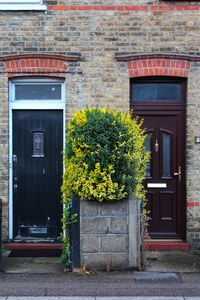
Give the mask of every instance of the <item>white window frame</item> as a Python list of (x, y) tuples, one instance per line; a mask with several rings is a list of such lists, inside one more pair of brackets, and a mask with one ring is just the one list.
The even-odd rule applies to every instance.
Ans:
[[(13, 110), (63, 110), (63, 154), (65, 147), (65, 133), (66, 127), (65, 123), (66, 107), (66, 96), (65, 81), (58, 79), (36, 78), (21, 78), (19, 79), (14, 79), (9, 82), (9, 239), (12, 240), (13, 238), (13, 215), (14, 217), (13, 210), (13, 161), (12, 163), (13, 155)], [(35, 83), (43, 85), (44, 83), (61, 84), (61, 100), (26, 100), (28, 101), (22, 100), (14, 100), (14, 91), (16, 83), (25, 84), (35, 84)]]
[(21, 10), (42, 10), (42, 11), (47, 9), (47, 6), (45, 5), (43, 5), (43, 0), (0, 0), (0, 10), (14, 10), (12, 11)]
[[(48, 108), (61, 107), (61, 110), (65, 103), (65, 85), (63, 84), (63, 80), (57, 79), (49, 79), (37, 78), (31, 79), (33, 78), (28, 78), (26, 79), (16, 79), (11, 81), (10, 84), (10, 104), (13, 110), (14, 109), (28, 109), (32, 109), (33, 105), (36, 105), (41, 109), (48, 107)], [(28, 100), (15, 100), (15, 86), (18, 85), (27, 85), (36, 85), (34, 84), (41, 85), (41, 86), (47, 84), (61, 85), (61, 98), (59, 99), (54, 99), (47, 100), (49, 99), (43, 100), (36, 99)]]

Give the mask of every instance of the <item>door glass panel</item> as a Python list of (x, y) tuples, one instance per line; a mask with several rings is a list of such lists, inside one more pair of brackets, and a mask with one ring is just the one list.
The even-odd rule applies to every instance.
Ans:
[(61, 98), (61, 84), (15, 84), (15, 100), (60, 100)]
[(32, 157), (44, 157), (44, 133), (42, 132), (33, 132), (33, 153)]
[(163, 142), (163, 176), (166, 177), (170, 177), (170, 173), (171, 165), (170, 163), (171, 159), (171, 155), (170, 151), (171, 147), (170, 145), (171, 141), (171, 137), (170, 134), (164, 133), (162, 134)]
[(158, 101), (180, 101), (182, 98), (182, 87), (180, 83), (164, 83), (160, 82), (156, 83), (150, 83), (146, 82), (148, 83), (134, 83), (132, 86), (132, 101), (146, 101), (144, 102), (151, 101), (149, 102)]
[[(151, 150), (151, 140), (152, 134), (150, 133), (149, 132), (146, 136), (145, 144), (145, 148), (146, 152), (150, 152)], [(144, 176), (149, 177), (151, 176), (151, 162), (148, 162), (146, 168), (146, 175)]]

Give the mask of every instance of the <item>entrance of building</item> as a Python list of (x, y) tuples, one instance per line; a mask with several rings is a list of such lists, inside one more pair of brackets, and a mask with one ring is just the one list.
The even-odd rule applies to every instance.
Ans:
[(63, 140), (63, 110), (13, 110), (13, 202), (13, 239), (41, 238), (48, 238), (55, 239), (60, 236), (61, 230), (61, 224), (62, 208), (60, 188), (62, 183), (62, 175), (63, 171), (62, 162)]
[(185, 112), (185, 82), (179, 79), (159, 78), (146, 78), (139, 80), (135, 80), (131, 82), (131, 106), (134, 110), (134, 114), (143, 120), (143, 126), (147, 134), (146, 145), (146, 150), (151, 152), (151, 157), (150, 161), (147, 165), (147, 169), (145, 181), (145, 185), (147, 192), (147, 200), (148, 198), (147, 210), (149, 210), (149, 226), (148, 230), (151, 238), (156, 239), (172, 239), (185, 240), (185, 145), (185, 124), (184, 120)]

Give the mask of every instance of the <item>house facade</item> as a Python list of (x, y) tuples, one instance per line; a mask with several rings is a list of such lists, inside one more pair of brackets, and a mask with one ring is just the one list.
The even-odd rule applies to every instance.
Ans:
[(200, 240), (200, 99), (200, 2), (178, 2), (135, 0), (98, 0), (79, 1), (73, 0), (30, 0), (2, 0), (0, 4), (0, 143), (0, 196), (3, 202), (3, 240), (16, 242), (47, 241), (57, 241), (62, 229), (60, 222), (62, 211), (60, 199), (60, 187), (62, 180), (62, 152), (64, 148), (64, 136), (67, 122), (75, 111), (91, 106), (104, 106), (126, 112), (133, 108), (133, 114), (143, 119), (148, 138), (146, 146), (151, 152), (151, 160), (147, 167), (145, 183), (148, 199), (148, 207), (150, 211), (149, 232), (152, 239), (158, 241), (186, 243), (198, 248)]

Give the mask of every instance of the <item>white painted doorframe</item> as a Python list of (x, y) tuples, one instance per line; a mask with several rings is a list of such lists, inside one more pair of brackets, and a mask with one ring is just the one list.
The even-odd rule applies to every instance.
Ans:
[[(64, 154), (65, 140), (65, 117), (66, 107), (65, 102), (66, 104), (65, 82), (63, 81), (58, 81), (50, 79), (42, 79), (28, 79), (14, 80), (9, 82), (9, 218), (8, 231), (9, 229), (8, 236), (9, 240), (13, 240), (13, 182), (13, 110), (63, 110), (63, 152)], [(57, 100), (43, 101), (38, 100), (18, 101), (20, 100), (14, 101), (13, 99), (14, 93), (13, 95), (14, 87), (15, 83), (20, 82), (33, 82), (31, 83), (37, 82), (49, 82), (51, 83), (56, 82), (60, 82), (62, 85), (62, 96), (61, 100)]]

